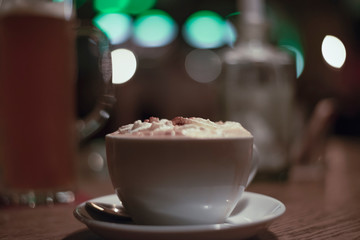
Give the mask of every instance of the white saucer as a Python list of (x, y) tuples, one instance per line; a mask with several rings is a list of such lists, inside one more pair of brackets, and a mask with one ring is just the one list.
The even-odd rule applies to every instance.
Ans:
[[(194, 240), (205, 239), (220, 239), (225, 240), (245, 238), (256, 235), (259, 231), (268, 227), (270, 223), (280, 216), (285, 212), (285, 205), (281, 202), (271, 197), (260, 194), (248, 192), (244, 192), (240, 201), (230, 217), (223, 224), (201, 225), (179, 226), (159, 226), (137, 225), (133, 222), (127, 223), (115, 223), (107, 222), (95, 219), (89, 215), (85, 208), (85, 203), (78, 205), (74, 211), (74, 216), (81, 222), (87, 225), (90, 230), (107, 239), (138, 240), (159, 240), (163, 239), (170, 240), (179, 240), (190, 239)], [(93, 199), (89, 201), (117, 204), (121, 204), (117, 196), (114, 194)]]

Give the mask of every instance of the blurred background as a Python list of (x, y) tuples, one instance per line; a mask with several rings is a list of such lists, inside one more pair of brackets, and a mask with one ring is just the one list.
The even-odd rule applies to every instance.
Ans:
[[(104, 32), (111, 42), (112, 78), (115, 95), (117, 100), (107, 124), (101, 131), (88, 141), (84, 157), (93, 171), (102, 171), (104, 151), (96, 142), (102, 142), (105, 134), (114, 131), (121, 125), (130, 123), (138, 119), (145, 119), (151, 116), (170, 119), (176, 116), (197, 116), (215, 121), (226, 120), (222, 114), (221, 92), (222, 77), (222, 52), (233, 47), (242, 34), (238, 30), (238, 19), (241, 13), (235, 0), (196, 0), (77, 0), (77, 14), (79, 19), (92, 25)], [(294, 82), (296, 108), (301, 112), (299, 116), (305, 130), (314, 115), (317, 106), (325, 100), (331, 103), (331, 120), (331, 125), (326, 133), (355, 137), (360, 136), (360, 44), (360, 0), (332, 0), (302, 1), (266, 0), (267, 42), (288, 53), (293, 58), (296, 78)], [(79, 51), (78, 116), (85, 116), (95, 104), (96, 95), (100, 93), (101, 83), (96, 80), (99, 73), (99, 63), (80, 49), (91, 48), (92, 42), (81, 40)], [(326, 109), (326, 104), (319, 105)]]

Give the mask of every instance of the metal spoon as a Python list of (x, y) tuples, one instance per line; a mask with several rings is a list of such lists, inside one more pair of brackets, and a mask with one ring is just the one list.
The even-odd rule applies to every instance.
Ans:
[(120, 205), (103, 203), (97, 202), (86, 202), (85, 207), (89, 214), (93, 217), (106, 221), (131, 221), (131, 217), (130, 216), (126, 211), (124, 207)]

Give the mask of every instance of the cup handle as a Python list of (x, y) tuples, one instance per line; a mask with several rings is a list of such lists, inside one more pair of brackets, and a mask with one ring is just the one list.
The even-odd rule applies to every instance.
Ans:
[(112, 73), (111, 69), (110, 44), (106, 36), (102, 32), (91, 26), (80, 26), (77, 30), (77, 37), (87, 37), (96, 44), (99, 58), (99, 65), (101, 76), (104, 82), (104, 89), (102, 95), (100, 95), (96, 103), (94, 108), (88, 115), (81, 119), (77, 119), (77, 128), (79, 136), (80, 141), (84, 140), (88, 138), (98, 131), (107, 121), (110, 116), (110, 111), (112, 107), (116, 100), (115, 100), (112, 83), (111, 81)]
[(260, 155), (255, 144), (253, 146), (253, 151), (251, 164), (250, 171), (248, 179), (246, 186), (247, 187), (253, 180), (257, 172), (259, 164), (260, 164)]

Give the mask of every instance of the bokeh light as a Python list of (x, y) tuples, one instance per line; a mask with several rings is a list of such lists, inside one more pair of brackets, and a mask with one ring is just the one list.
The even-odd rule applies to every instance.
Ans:
[(296, 77), (299, 78), (302, 73), (303, 73), (305, 64), (304, 59), (304, 57), (301, 51), (296, 48), (292, 46), (286, 45), (281, 46), (287, 49), (292, 52), (295, 56), (296, 72)]
[(142, 12), (151, 8), (156, 4), (156, 0), (94, 0), (94, 9), (101, 13), (120, 13), (135, 14), (133, 15), (139, 14)]
[(91, 152), (89, 155), (87, 160), (89, 168), (94, 171), (97, 172), (99, 172), (103, 170), (105, 163), (105, 161), (103, 157), (97, 152)]
[(113, 84), (122, 84), (128, 81), (132, 78), (136, 71), (137, 67), (137, 61), (135, 56), (133, 52), (127, 49), (117, 49), (111, 52), (112, 66), (113, 78), (112, 80)]
[(114, 13), (123, 11), (127, 6), (128, 5), (130, 0), (94, 0), (93, 5), (94, 3), (94, 9), (102, 13)]
[(341, 40), (336, 37), (331, 35), (327, 35), (323, 40), (321, 48), (322, 53), (323, 57), (327, 63), (331, 66), (335, 68), (341, 68), (343, 65), (346, 59), (346, 50), (344, 45)]
[(131, 25), (132, 21), (131, 17), (125, 14), (117, 13), (109, 13), (107, 14), (101, 14), (96, 16), (93, 20), (94, 25), (104, 32), (109, 39), (112, 44), (119, 44), (124, 42), (130, 37), (131, 33)]
[(147, 10), (152, 8), (155, 5), (156, 1), (157, 0), (133, 0), (129, 1), (124, 11), (129, 14), (135, 14), (133, 15), (139, 14)]
[(188, 17), (184, 25), (183, 32), (184, 38), (188, 44), (194, 47), (206, 49), (207, 48), (216, 48), (224, 45), (226, 37), (225, 38), (226, 30), (226, 23), (222, 17), (218, 14), (211, 11), (203, 10), (195, 13)]
[(278, 46), (285, 49), (295, 56), (296, 72), (296, 77), (299, 78), (304, 71), (305, 63), (305, 59), (302, 41), (302, 36), (301, 38), (300, 32), (296, 24), (289, 18), (285, 15), (281, 13), (279, 9), (269, 7), (268, 12), (269, 20), (271, 23), (272, 31), (270, 31), (271, 38), (278, 43)]
[(150, 10), (138, 16), (134, 23), (134, 39), (135, 43), (141, 46), (146, 47), (159, 47), (164, 46), (168, 44), (174, 40), (177, 34), (177, 26), (175, 22), (171, 16), (165, 12), (161, 10)]
[(233, 47), (237, 38), (237, 34), (236, 27), (230, 21), (226, 21), (225, 25), (224, 42), (226, 44), (231, 47)]
[(189, 76), (194, 80), (201, 83), (207, 83), (213, 81), (220, 75), (222, 67), (221, 64), (221, 60), (219, 56), (215, 52), (211, 50), (199, 49), (195, 49), (190, 52), (186, 57), (185, 62), (185, 68)]

